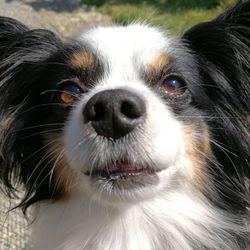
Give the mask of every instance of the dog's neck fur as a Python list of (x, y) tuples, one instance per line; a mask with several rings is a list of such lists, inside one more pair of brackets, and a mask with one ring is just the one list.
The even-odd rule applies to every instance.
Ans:
[(225, 214), (215, 209), (206, 201), (201, 198), (197, 201), (197, 194), (192, 196), (191, 192), (178, 191), (172, 193), (168, 193), (147, 201), (128, 206), (119, 206), (115, 207), (107, 204), (102, 204), (98, 201), (94, 201), (89, 198), (84, 198), (84, 194), (79, 193), (68, 203), (43, 204), (39, 209), (39, 215), (33, 226), (34, 228), (34, 233), (37, 237), (35, 240), (35, 249), (84, 249), (107, 250), (111, 249), (128, 250), (142, 250), (186, 249), (240, 249), (236, 242), (235, 237), (231, 232), (238, 232), (239, 236), (246, 229), (241, 226), (237, 226), (233, 218), (233, 214)]

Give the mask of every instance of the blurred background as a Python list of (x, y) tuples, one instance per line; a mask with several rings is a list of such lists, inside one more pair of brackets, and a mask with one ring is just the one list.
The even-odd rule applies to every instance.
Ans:
[(197, 23), (209, 20), (225, 9), (237, 2), (236, 0), (127, 0), (83, 0), (84, 3), (93, 6), (99, 11), (109, 15), (117, 22), (125, 23), (130, 21), (139, 19), (144, 20), (149, 20), (153, 23), (169, 30), (172, 35), (179, 35), (185, 31), (188, 28)]
[(0, 15), (7, 15), (15, 18), (31, 26), (35, 25), (51, 29), (67, 37), (72, 35), (76, 35), (86, 27), (113, 22), (120, 23), (128, 23), (136, 20), (145, 21), (169, 30), (171, 35), (180, 35), (188, 28), (197, 23), (209, 20), (216, 16), (216, 15), (237, 2), (236, 0), (0, 0)]

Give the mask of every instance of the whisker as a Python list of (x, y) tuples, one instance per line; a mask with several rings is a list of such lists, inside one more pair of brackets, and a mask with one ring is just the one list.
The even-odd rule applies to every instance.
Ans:
[[(56, 167), (57, 167), (57, 163), (61, 160), (65, 151), (65, 149), (62, 149), (59, 154), (55, 156), (53, 151), (52, 153), (51, 151), (51, 154), (49, 154), (47, 158), (51, 155), (52, 155), (53, 155), (47, 163), (43, 169), (51, 163), (51, 162), (55, 160), (55, 161), (51, 170), (43, 179), (38, 186), (38, 188), (49, 175), (50, 175), (49, 185), (51, 186), (53, 174)], [(60, 180), (60, 176), (58, 179), (57, 177), (57, 180), (55, 184), (54, 191), (52, 192), (54, 192), (56, 187), (57, 187)], [(71, 149), (73, 150), (78, 147), (78, 146), (82, 144), (82, 141), (78, 143)], [(40, 177), (41, 174), (39, 174), (38, 178), (36, 180)]]
[(52, 167), (50, 172), (49, 187), (51, 186), (52, 178), (53, 174), (57, 164), (62, 157), (65, 151), (63, 148), (60, 153), (58, 155)]
[(46, 130), (31, 134), (27, 136), (23, 137), (21, 137), (21, 139), (25, 139), (30, 138), (34, 136), (39, 135), (47, 134), (51, 132), (56, 132), (57, 131), (58, 132), (63, 130), (59, 128), (58, 129), (54, 129)]
[(13, 131), (15, 132), (19, 132), (31, 129), (43, 127), (52, 126), (61, 126), (65, 124), (63, 123), (46, 123), (48, 124), (43, 124), (27, 127), (21, 129), (15, 130)]
[(211, 119), (227, 119), (225, 118), (232, 119), (238, 119), (241, 117), (237, 116), (210, 116), (196, 115), (197, 116), (192, 115), (188, 116), (190, 115), (181, 116), (183, 115), (176, 115), (176, 117), (183, 118), (198, 118), (209, 119), (213, 120)]
[(214, 139), (209, 138), (209, 141), (216, 146), (221, 149), (224, 153), (227, 152), (236, 157), (238, 156), (236, 154), (225, 147), (223, 147), (227, 145), (220, 143), (222, 142), (219, 142)]
[[(205, 158), (211, 163), (212, 163), (215, 168), (220, 171), (221, 175), (222, 173), (225, 179), (226, 178), (229, 183), (234, 184), (232, 180), (223, 170), (223, 166), (218, 162), (214, 159), (210, 157), (206, 156), (208, 155), (198, 149), (196, 146), (194, 150), (200, 154)], [(220, 184), (220, 186), (225, 186), (223, 187), (228, 188), (227, 186), (219, 181), (215, 178), (212, 178), (212, 180)], [(211, 178), (211, 174), (207, 174), (209, 173), (203, 171), (202, 174), (204, 176), (208, 176), (206, 177)], [(205, 165), (203, 164), (205, 163), (201, 161), (195, 158), (195, 159), (192, 160), (196, 162), (199, 164)], [(210, 170), (214, 172), (213, 169), (210, 168)]]
[(23, 163), (35, 155), (48, 146), (54, 143), (56, 140), (52, 140), (54, 141), (51, 141), (42, 147), (37, 150), (22, 161), (22, 163)]
[[(57, 102), (53, 103), (40, 104), (35, 106), (34, 106), (19, 113), (21, 114), (18, 115), (21, 115), (35, 109), (42, 107), (51, 106), (56, 106), (54, 105), (59, 106), (60, 106), (64, 107), (65, 105), (61, 103)], [(69, 104), (67, 106), (73, 107), (75, 105)]]
[(230, 182), (232, 183), (230, 184), (234, 184), (233, 180), (223, 171), (223, 166), (218, 162), (214, 159), (207, 156), (204, 152), (200, 151), (197, 147), (195, 147), (195, 151), (196, 151), (206, 158), (208, 160), (213, 164), (213, 166), (217, 167), (217, 168), (224, 177), (225, 178)]
[(68, 94), (77, 98), (79, 98), (79, 95), (75, 94), (77, 93), (72, 93), (68, 91), (57, 89), (49, 89), (51, 90), (46, 90), (42, 92), (41, 91), (41, 95), (43, 95), (47, 93), (55, 93), (53, 92), (59, 93), (63, 93)]
[[(45, 160), (50, 156), (52, 155), (52, 152), (46, 152), (44, 155), (39, 161), (31, 173), (29, 177), (26, 182), (26, 186), (27, 184), (30, 180), (38, 168), (44, 161)], [(47, 148), (51, 143), (52, 145), (52, 142), (47, 144), (46, 145)], [(53, 142), (57, 141), (58, 140), (54, 140)], [(46, 168), (46, 165), (45, 166)]]
[[(31, 187), (31, 192), (33, 192), (35, 188), (35, 185), (37, 181), (43, 172), (46, 167), (50, 164), (52, 160), (55, 160), (53, 159), (57, 157), (53, 155), (53, 152), (50, 152), (43, 160), (43, 161), (49, 158), (50, 158), (50, 159), (42, 169), (35, 180), (32, 189)], [(39, 188), (47, 177), (49, 176), (49, 172), (40, 182), (36, 187), (37, 188)], [(51, 156), (52, 154), (52, 158)]]
[(238, 170), (235, 164), (229, 155), (230, 154), (236, 157), (237, 157), (237, 155), (231, 151), (224, 147), (219, 143), (214, 141), (215, 140), (210, 139), (211, 143), (212, 143), (218, 147), (226, 156), (231, 163), (234, 169), (238, 179), (240, 180), (241, 178)]

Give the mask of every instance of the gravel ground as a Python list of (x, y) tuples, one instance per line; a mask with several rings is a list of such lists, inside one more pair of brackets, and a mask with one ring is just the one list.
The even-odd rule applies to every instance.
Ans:
[[(80, 0), (37, 0), (39, 1), (31, 0), (16, 1), (6, 0), (0, 0), (0, 15), (14, 18), (24, 23), (32, 28), (44, 28), (52, 30), (63, 37), (67, 38), (68, 37), (77, 36), (82, 30), (91, 26), (95, 26), (100, 24), (103, 25), (110, 23), (110, 18), (95, 12), (88, 8), (88, 6), (80, 6)], [(9, 209), (15, 206), (16, 202), (8, 200), (7, 198), (0, 193), (0, 250), (23, 250), (32, 249), (29, 240), (30, 231), (28, 227), (28, 223), (24, 218), (19, 209), (8, 213)]]
[(25, 220), (20, 210), (8, 211), (18, 203), (16, 201), (5, 199), (7, 198), (0, 193), (0, 250), (29, 250), (33, 248), (29, 240), (30, 234), (30, 230), (28, 226), (28, 221)]

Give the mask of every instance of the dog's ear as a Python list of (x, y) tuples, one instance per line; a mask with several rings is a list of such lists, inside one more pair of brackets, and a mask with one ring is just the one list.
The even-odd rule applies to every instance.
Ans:
[[(0, 80), (1, 96), (5, 98), (0, 99), (1, 108), (8, 108), (8, 106), (12, 106), (19, 105), (26, 97), (30, 87), (26, 78), (34, 79), (37, 75), (37, 71), (41, 65), (45, 63), (48, 58), (59, 49), (62, 44), (61, 40), (53, 33), (47, 30), (41, 29), (30, 30), (19, 22), (13, 19), (5, 17), (0, 17)], [(18, 86), (18, 95), (12, 95), (17, 92), (15, 91)], [(26, 83), (25, 85), (21, 83), (24, 78)], [(4, 105), (3, 101), (8, 102)]]
[(20, 38), (24, 32), (28, 31), (27, 27), (13, 19), (6, 17), (4, 17), (0, 16), (0, 58), (3, 59), (8, 52), (9, 48), (10, 48), (12, 43), (20, 39)]
[(239, 131), (238, 128), (245, 133), (241, 142), (249, 149), (249, 127), (250, 107), (249, 103), (250, 89), (250, 0), (245, 1), (241, 1), (237, 4), (220, 15), (215, 19), (209, 22), (198, 24), (189, 30), (183, 35), (183, 39), (196, 57), (199, 62), (199, 66), (200, 74), (206, 87), (207, 96), (212, 100), (210, 104), (204, 103), (203, 109), (207, 110), (212, 109), (213, 113), (221, 114), (222, 118), (226, 125), (231, 124), (232, 136), (231, 141)]
[(20, 172), (23, 153), (23, 146), (20, 138), (20, 134), (24, 125), (25, 115), (25, 109), (27, 109), (27, 100), (36, 82), (50, 57), (59, 50), (63, 43), (55, 34), (47, 30), (41, 29), (30, 30), (19, 22), (13, 19), (5, 17), (0, 17), (0, 179), (9, 192), (13, 189), (13, 183), (23, 182), (23, 178)]
[(199, 71), (203, 88), (206, 95), (206, 100), (210, 101), (196, 103), (197, 107), (201, 106), (202, 110), (206, 110), (211, 116), (210, 122), (215, 141), (213, 147), (215, 154), (220, 161), (221, 166), (224, 166), (223, 171), (229, 171), (228, 176), (234, 176), (240, 181), (250, 178), (250, 170), (249, 166), (250, 158), (249, 130), (250, 124), (250, 31), (250, 0), (240, 2), (220, 15), (214, 20), (194, 26), (183, 35), (183, 39), (198, 61)]
[(237, 91), (237, 94), (243, 102), (243, 110), (249, 110), (249, 84), (247, 89), (246, 86), (249, 83), (250, 67), (250, 1), (241, 1), (237, 4), (220, 15), (215, 19), (209, 22), (199, 24), (193, 27), (184, 34), (183, 38), (199, 60), (200, 60), (208, 66), (209, 74), (217, 80), (218, 74), (225, 79), (231, 85), (227, 87)]

